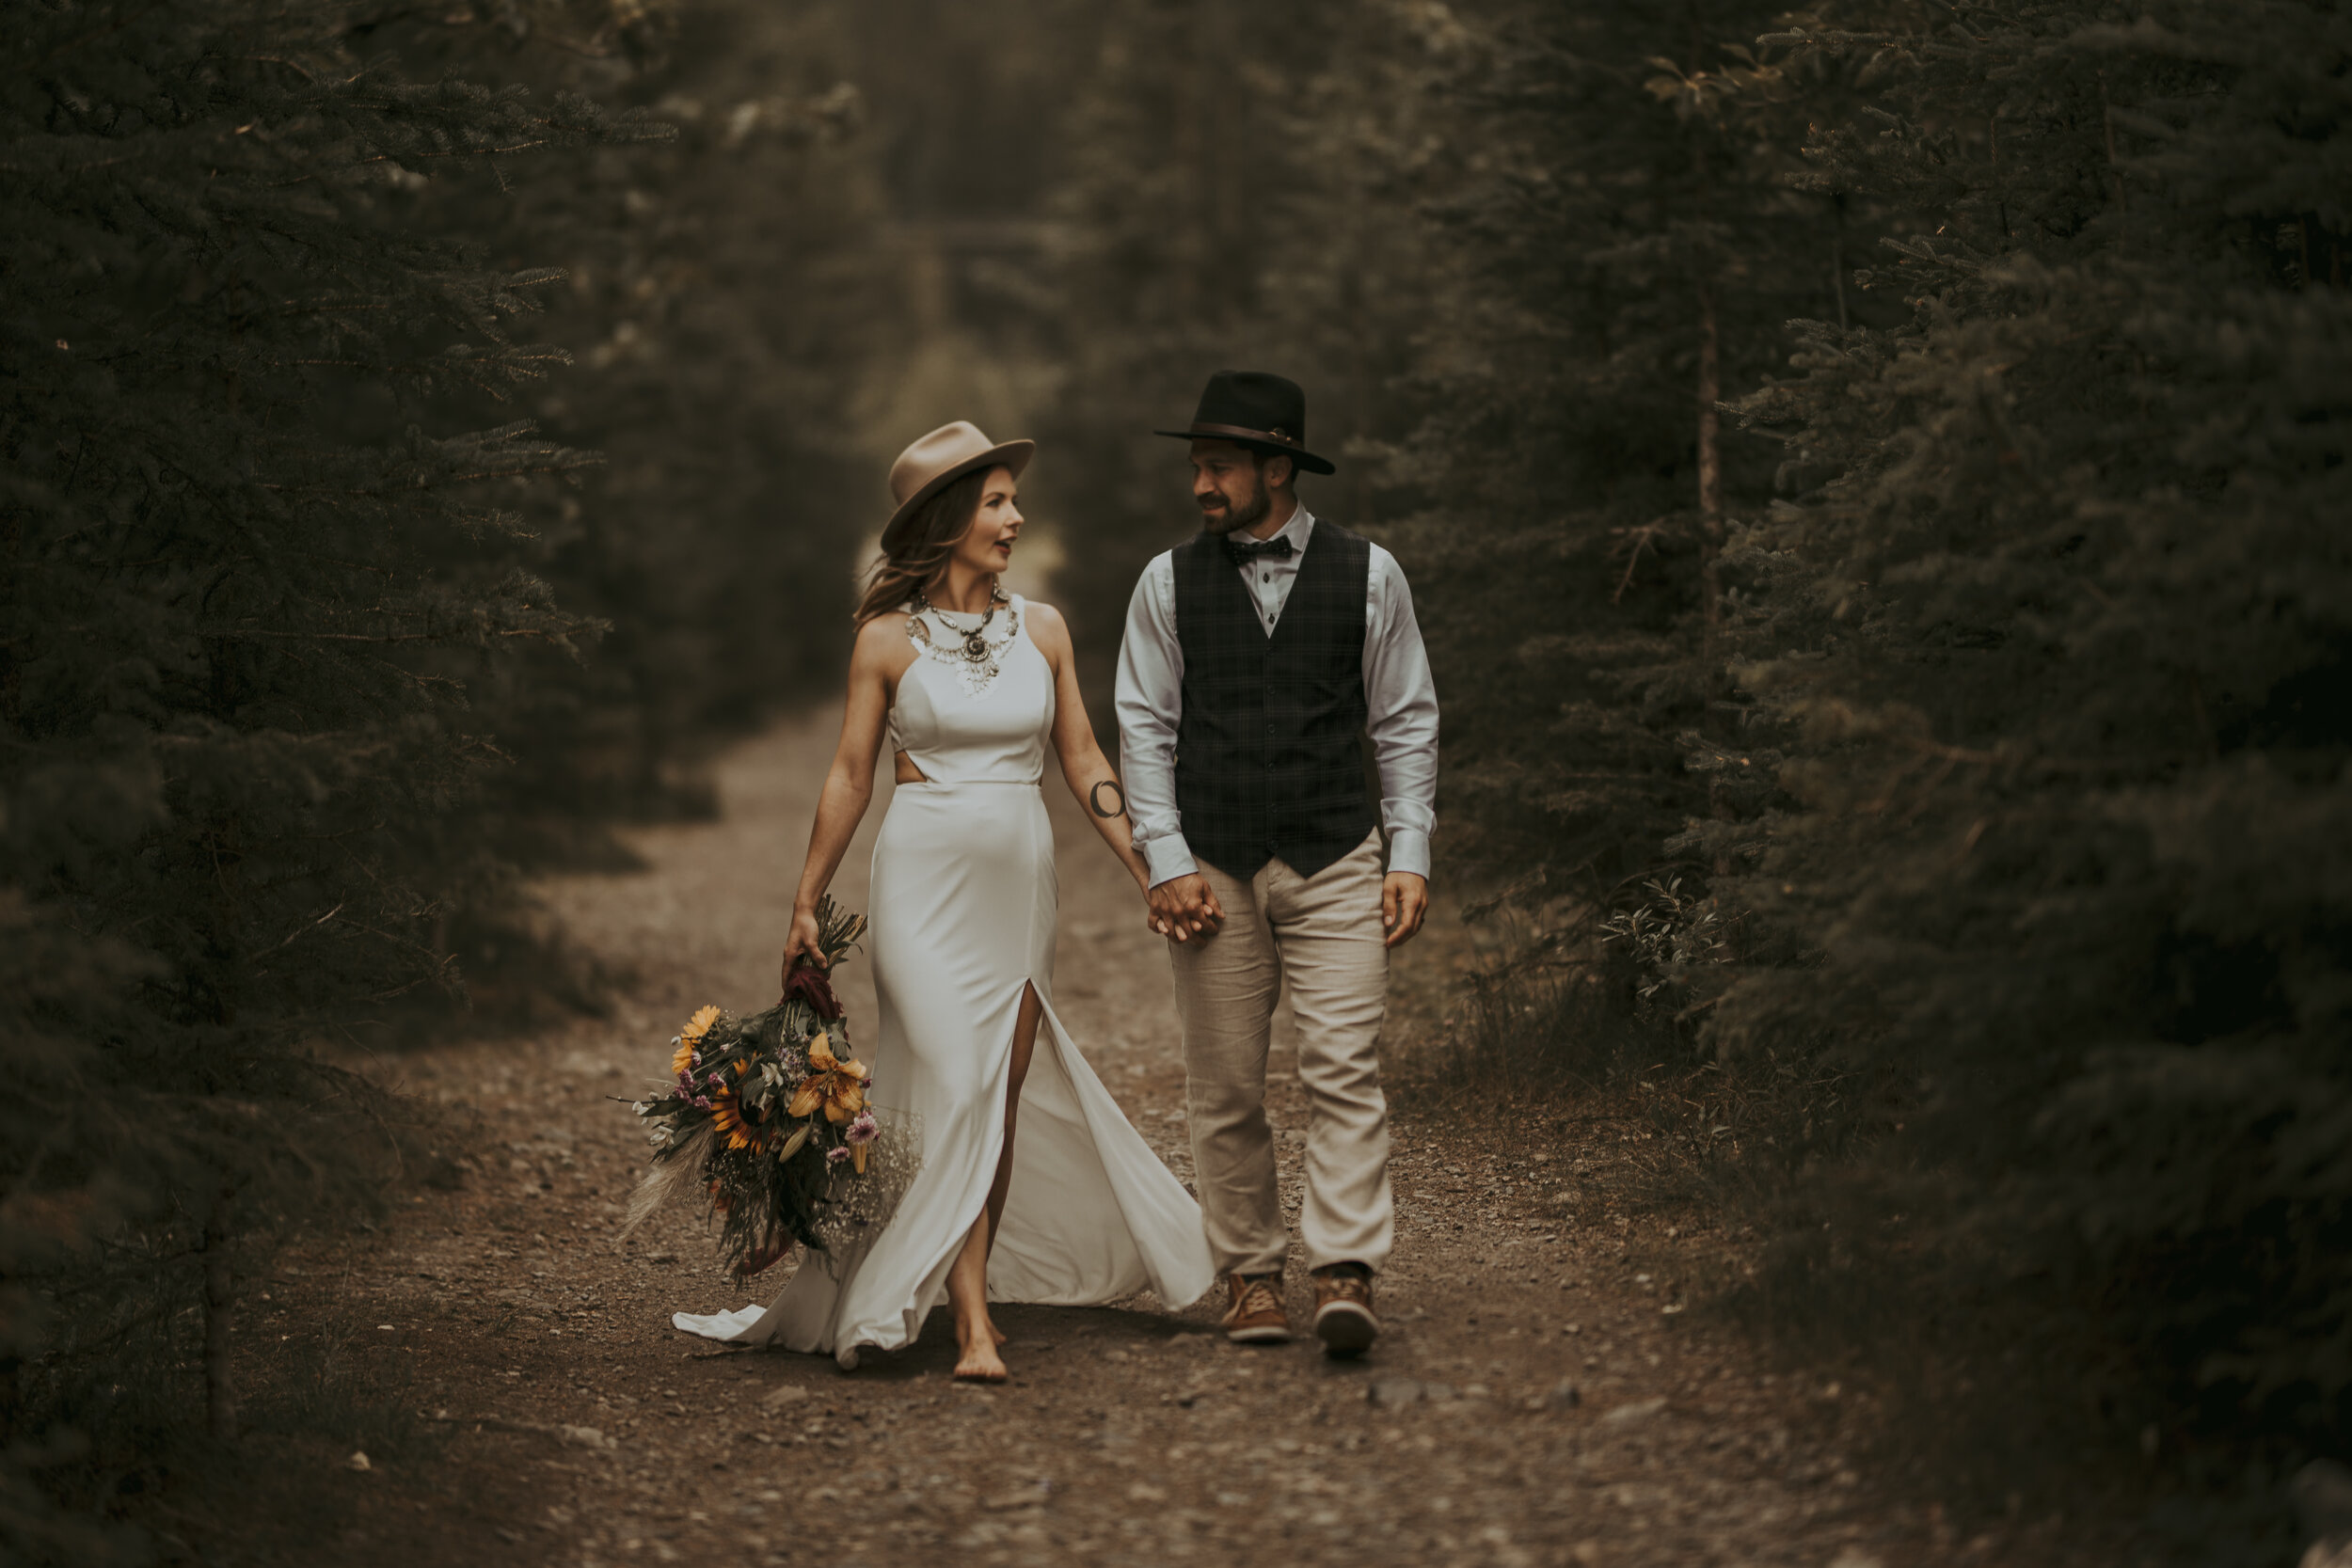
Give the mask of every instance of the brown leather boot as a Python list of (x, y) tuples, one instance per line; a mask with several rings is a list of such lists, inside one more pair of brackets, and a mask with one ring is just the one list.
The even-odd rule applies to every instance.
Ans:
[(1293, 1336), (1282, 1300), (1280, 1275), (1245, 1275), (1237, 1273), (1226, 1275), (1231, 1304), (1221, 1322), (1229, 1340), (1238, 1343), (1287, 1343)]
[(1359, 1264), (1342, 1262), (1314, 1272), (1317, 1304), (1312, 1326), (1328, 1355), (1339, 1357), (1359, 1355), (1370, 1347), (1378, 1336), (1380, 1326), (1373, 1304), (1370, 1270)]

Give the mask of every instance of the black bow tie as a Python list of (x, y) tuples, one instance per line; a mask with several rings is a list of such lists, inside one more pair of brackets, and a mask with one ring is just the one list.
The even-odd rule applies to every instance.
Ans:
[(1258, 559), (1287, 560), (1295, 554), (1293, 543), (1287, 536), (1279, 536), (1262, 542), (1228, 536), (1223, 543), (1229, 557), (1236, 565), (1246, 567)]

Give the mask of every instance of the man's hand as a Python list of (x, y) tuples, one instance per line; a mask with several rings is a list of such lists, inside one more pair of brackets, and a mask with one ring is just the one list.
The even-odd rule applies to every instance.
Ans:
[(1386, 932), (1385, 946), (1394, 948), (1410, 940), (1422, 927), (1428, 907), (1427, 882), (1424, 877), (1414, 873), (1391, 871), (1384, 879), (1382, 889), (1382, 923)]
[(1147, 894), (1152, 926), (1155, 933), (1182, 942), (1197, 935), (1214, 935), (1222, 920), (1223, 912), (1205, 879), (1196, 873), (1173, 878), (1150, 889)]

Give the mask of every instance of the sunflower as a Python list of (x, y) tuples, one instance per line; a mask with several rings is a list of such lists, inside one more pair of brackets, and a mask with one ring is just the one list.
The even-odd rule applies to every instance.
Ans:
[(684, 1074), (690, 1066), (696, 1048), (721, 1015), (721, 1009), (714, 1006), (705, 1006), (691, 1016), (682, 1031), (673, 1061), (673, 1074)]
[(857, 1061), (839, 1062), (832, 1053), (828, 1035), (821, 1033), (811, 1038), (806, 1054), (812, 1070), (791, 1100), (786, 1114), (795, 1117), (809, 1117), (821, 1106), (828, 1121), (836, 1125), (849, 1121), (864, 1108), (865, 1066)]
[(765, 1142), (761, 1131), (747, 1121), (742, 1114), (739, 1102), (731, 1092), (722, 1091), (713, 1096), (712, 1120), (714, 1134), (723, 1138), (730, 1149), (762, 1150)]

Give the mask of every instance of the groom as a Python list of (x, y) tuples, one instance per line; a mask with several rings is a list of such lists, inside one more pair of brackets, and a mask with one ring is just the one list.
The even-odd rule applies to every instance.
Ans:
[[(1187, 440), (1203, 532), (1149, 563), (1132, 599), (1116, 682), (1124, 785), (1136, 847), (1150, 864), (1152, 924), (1171, 940), (1196, 1171), (1211, 1250), (1229, 1290), (1225, 1331), (1234, 1342), (1284, 1342), (1292, 1337), (1281, 1288), (1287, 1241), (1263, 1099), (1272, 1014), (1286, 986), (1298, 1021), (1297, 1065), (1310, 1103), (1302, 1233), (1315, 1289), (1314, 1332), (1332, 1355), (1360, 1354), (1379, 1333), (1370, 1285), (1393, 1243), (1388, 1134), (1375, 1048), (1385, 1011), (1387, 952), (1416, 934), (1424, 919), (1437, 762), (1438, 707), (1403, 572), (1387, 550), (1308, 512), (1295, 492), (1296, 474), (1335, 471), (1306, 447), (1305, 395), (1294, 382), (1263, 372), (1220, 372), (1210, 379), (1190, 427), (1154, 433)], [(1361, 751), (1368, 732), (1380, 784), (1376, 818)]]

